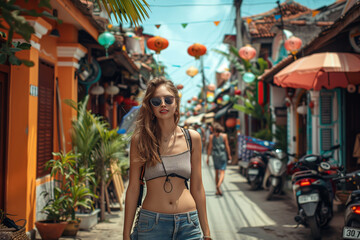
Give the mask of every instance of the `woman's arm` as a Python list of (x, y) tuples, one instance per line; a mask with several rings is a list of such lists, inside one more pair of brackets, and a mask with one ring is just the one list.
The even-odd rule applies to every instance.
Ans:
[(212, 141), (213, 143), (213, 135), (212, 133), (209, 137), (209, 143), (207, 151), (207, 158), (206, 162), (208, 166), (209, 164), (209, 157), (211, 154), (213, 146)]
[(226, 133), (224, 133), (224, 139), (226, 150), (228, 154), (228, 158), (230, 158), (227, 160), (232, 160), (232, 158), (230, 149), (229, 144), (228, 137)]
[(137, 142), (133, 137), (131, 141), (130, 150), (130, 167), (129, 184), (126, 192), (125, 203), (125, 213), (123, 231), (123, 240), (129, 240), (131, 231), (135, 216), (140, 188), (140, 176), (142, 163), (139, 161), (139, 157), (137, 149)]
[(202, 179), (201, 162), (201, 138), (200, 134), (194, 131), (190, 131), (192, 142), (191, 165), (192, 167), (191, 171), (190, 186), (190, 190), (193, 197), (195, 201), (199, 217), (200, 223), (204, 236), (210, 236), (210, 231), (208, 223), (206, 208), (206, 202), (205, 191), (203, 185)]

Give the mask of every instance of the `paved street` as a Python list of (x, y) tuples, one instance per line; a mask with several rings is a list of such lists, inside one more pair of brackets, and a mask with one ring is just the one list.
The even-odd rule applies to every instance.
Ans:
[[(208, 214), (211, 231), (212, 239), (220, 240), (227, 239), (235, 240), (239, 239), (244, 240), (267, 239), (265, 240), (285, 239), (304, 240), (311, 239), (310, 229), (302, 227), (296, 227), (295, 221), (293, 220), (296, 213), (296, 209), (289, 194), (280, 196), (271, 201), (265, 201), (265, 196), (264, 191), (250, 191), (245, 179), (238, 172), (238, 166), (228, 166), (224, 183), (222, 187), (224, 195), (221, 197), (215, 195), (214, 176), (214, 171), (211, 163), (209, 167), (203, 164), (203, 177), (206, 193)], [(76, 239), (92, 239), (96, 240), (105, 239), (122, 239), (123, 211), (114, 211), (111, 215), (107, 215), (107, 222), (97, 224), (91, 231), (80, 231)], [(343, 219), (342, 211), (338, 212), (338, 206), (335, 206), (335, 216), (329, 227), (323, 231), (323, 239), (330, 240), (335, 240), (340, 239), (340, 232)], [(69, 238), (60, 238), (64, 240)]]

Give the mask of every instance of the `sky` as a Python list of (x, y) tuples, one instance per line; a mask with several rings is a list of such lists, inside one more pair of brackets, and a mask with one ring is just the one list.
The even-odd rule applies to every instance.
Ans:
[[(182, 108), (186, 105), (187, 100), (198, 95), (201, 90), (202, 84), (202, 78), (200, 73), (192, 78), (187, 75), (186, 71), (191, 65), (200, 68), (200, 61), (187, 54), (188, 47), (194, 43), (200, 43), (206, 46), (207, 52), (203, 59), (206, 84), (215, 83), (215, 72), (229, 65), (226, 59), (221, 55), (213, 51), (213, 49), (219, 49), (227, 52), (228, 46), (222, 43), (225, 34), (235, 34), (235, 9), (233, 5), (233, 0), (146, 0), (150, 6), (149, 18), (145, 19), (142, 24), (145, 33), (166, 38), (169, 42), (169, 46), (159, 54), (155, 54), (155, 59), (163, 63), (166, 67), (166, 71), (170, 78), (176, 85), (181, 83), (185, 87), (181, 90), (182, 96)], [(265, 12), (277, 7), (276, 0), (242, 0), (241, 16), (245, 17)], [(315, 9), (335, 2), (335, 0), (297, 0), (297, 2), (311, 9)], [(154, 51), (147, 49), (147, 53), (155, 53)], [(214, 23), (214, 21), (220, 21), (217, 27)], [(180, 24), (189, 23), (185, 28)], [(158, 29), (156, 25), (161, 24)], [(282, 4), (285, 0), (280, 1)]]

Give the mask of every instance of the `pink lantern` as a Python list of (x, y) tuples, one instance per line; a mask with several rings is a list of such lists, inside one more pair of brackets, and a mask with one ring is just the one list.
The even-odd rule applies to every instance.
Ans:
[(198, 99), (198, 97), (194, 96), (192, 98), (193, 101), (197, 101)]
[(241, 48), (240, 48), (239, 52), (238, 52), (241, 58), (243, 58), (243, 59), (248, 61), (252, 59), (256, 56), (256, 51), (251, 45), (247, 45), (245, 46)]
[(216, 87), (214, 83), (213, 85), (212, 83), (208, 85), (208, 90), (211, 91), (215, 91)]
[(284, 46), (286, 50), (290, 51), (293, 55), (296, 54), (301, 47), (302, 45), (302, 40), (300, 38), (293, 36), (286, 40)]
[(226, 71), (222, 73), (221, 72), (220, 76), (222, 80), (226, 80), (230, 79), (231, 75), (232, 74), (228, 71)]

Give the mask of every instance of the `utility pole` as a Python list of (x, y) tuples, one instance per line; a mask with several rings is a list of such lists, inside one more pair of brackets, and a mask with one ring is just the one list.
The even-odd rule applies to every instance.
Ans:
[(207, 101), (206, 96), (206, 91), (207, 89), (205, 79), (204, 69), (203, 56), (200, 57), (201, 67), (201, 71), (200, 69), (202, 76), (203, 92), (202, 91), (203, 102), (204, 104), (202, 109), (203, 109), (202, 113), (206, 113), (206, 105)]
[[(243, 46), (242, 37), (242, 27), (241, 10), (242, 0), (234, 0), (234, 4), (236, 9), (236, 17), (235, 21), (236, 31), (236, 47), (238, 50)], [(243, 112), (239, 111), (238, 112), (238, 117), (240, 120), (240, 132), (243, 134), (245, 131), (245, 116)], [(237, 75), (238, 81), (237, 86), (239, 90), (243, 91), (244, 87), (244, 82), (243, 84), (241, 73), (238, 72)]]

